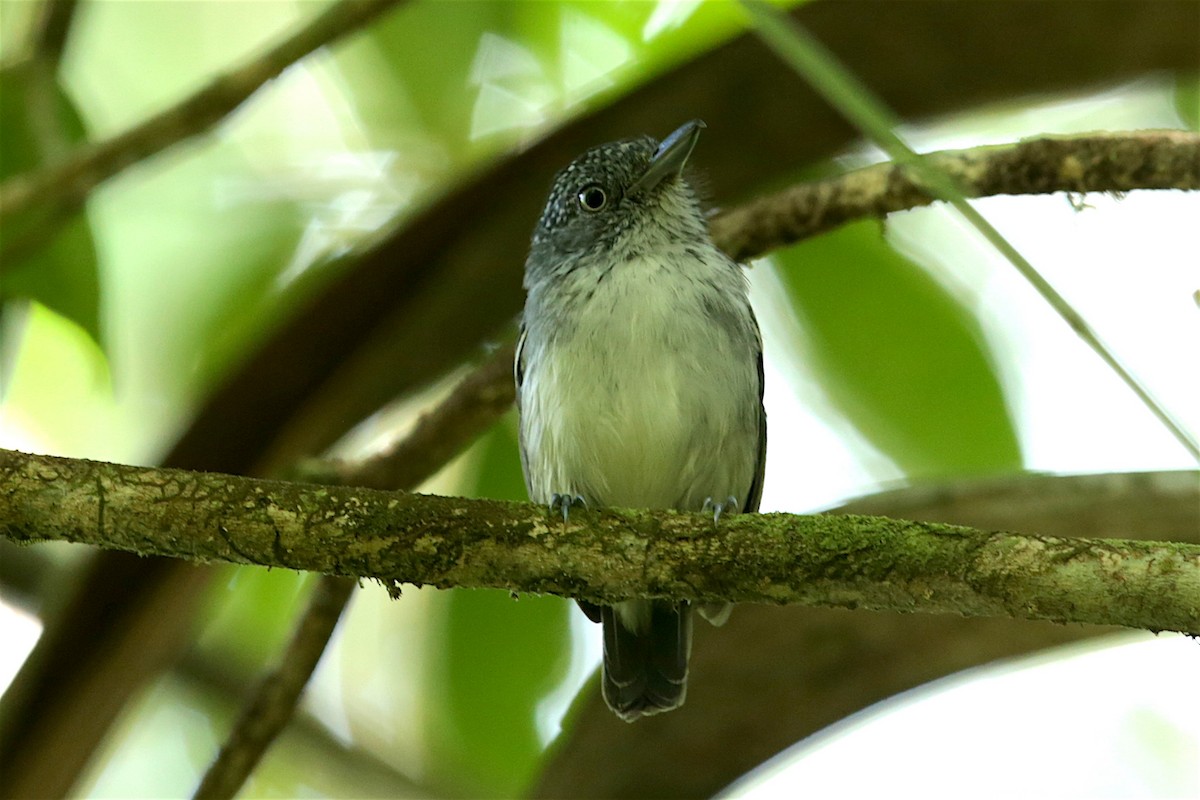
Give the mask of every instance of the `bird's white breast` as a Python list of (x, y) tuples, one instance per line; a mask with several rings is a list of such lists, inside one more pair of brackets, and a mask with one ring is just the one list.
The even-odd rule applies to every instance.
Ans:
[[(758, 393), (756, 351), (743, 277), (716, 253), (711, 260), (696, 260), (695, 251), (679, 249), (627, 259), (601, 277), (580, 271), (572, 313), (552, 333), (533, 342), (522, 391), (522, 430), (532, 495), (545, 503), (554, 493), (582, 495), (589, 503), (605, 506), (700, 508), (709, 496), (719, 503), (731, 495), (743, 501), (753, 479), (756, 462)], [(732, 330), (717, 321), (723, 315), (748, 323), (743, 330)]]

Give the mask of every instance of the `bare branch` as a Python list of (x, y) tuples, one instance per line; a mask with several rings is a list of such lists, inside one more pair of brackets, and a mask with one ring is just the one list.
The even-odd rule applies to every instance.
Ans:
[[(1200, 189), (1200, 135), (1181, 131), (1148, 131), (1063, 137), (1042, 137), (1013, 144), (934, 153), (927, 157), (930, 164), (959, 183), (970, 197), (1068, 192), (1122, 192), (1137, 189)], [(820, 181), (800, 184), (757, 199), (718, 215), (710, 222), (714, 238), (734, 260), (744, 261), (863, 218), (884, 218), (887, 214), (932, 204), (936, 198), (924, 190), (903, 167), (889, 161)]]
[(1098, 623), (1200, 634), (1200, 544), (1058, 538), (862, 516), (760, 514), (735, 516), (714, 529), (707, 515), (623, 510), (577, 514), (569, 524), (556, 523), (535, 505), (333, 487), (315, 487), (213, 474), (125, 466), (0, 451), (0, 536), (22, 542), (56, 539), (199, 561), (228, 561), (380, 580), (397, 594), (400, 583), (483, 588), (564, 595), (602, 604), (638, 597), (829, 606)]
[[(321, 753), (322, 775), (310, 779), (310, 785), (319, 792), (336, 786), (342, 796), (351, 796), (344, 777), (350, 776), (358, 797), (393, 798), (397, 800), (436, 800), (442, 796), (438, 791), (411, 778), (399, 767), (387, 760), (390, 753), (380, 755), (360, 740), (346, 742), (314, 714), (301, 709), (294, 716), (280, 736), (280, 746), (297, 748), (300, 753)], [(224, 704), (235, 704), (236, 698), (244, 696), (246, 688), (241, 671), (233, 667), (220, 652), (206, 651), (202, 648), (192, 648), (176, 666), (171, 676), (191, 689), (215, 697)], [(279, 759), (288, 764), (289, 759)]]
[[(93, 188), (129, 166), (209, 128), (230, 113), (266, 83), (301, 58), (351, 32), (357, 30), (397, 4), (401, 0), (354, 0), (332, 4), (302, 29), (248, 63), (215, 78), (208, 85), (181, 102), (149, 118), (122, 134), (83, 148), (59, 164), (36, 173), (16, 175), (0, 185), (0, 222), (36, 207), (43, 214), (36, 235), (41, 242), (82, 205)], [(0, 244), (0, 269), (21, 261), (12, 255), (37, 243), (20, 238)]]

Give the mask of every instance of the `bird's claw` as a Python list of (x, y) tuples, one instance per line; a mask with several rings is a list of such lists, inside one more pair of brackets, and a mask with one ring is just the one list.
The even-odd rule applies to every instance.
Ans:
[(554, 493), (551, 497), (550, 501), (548, 505), (550, 511), (560, 510), (564, 524), (568, 521), (571, 506), (578, 506), (584, 509), (587, 505), (586, 500), (579, 494), (570, 494)]
[(727, 509), (732, 513), (737, 513), (739, 506), (737, 498), (731, 495), (726, 498), (723, 502), (714, 502), (712, 497), (707, 497), (701, 510), (706, 511), (712, 510), (714, 525), (718, 524), (721, 516)]

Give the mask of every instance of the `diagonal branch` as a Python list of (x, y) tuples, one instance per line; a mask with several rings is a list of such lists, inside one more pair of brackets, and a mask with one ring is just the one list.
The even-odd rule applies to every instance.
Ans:
[(314, 589), (313, 595), (277, 667), (258, 688), (252, 700), (243, 710), (231, 735), (222, 747), (218, 758), (205, 774), (193, 797), (197, 800), (211, 800), (236, 796), (266, 750), (291, 718), (302, 692), (325, 650), (328, 642), (357, 584), (352, 579), (322, 576)]
[(932, 195), (945, 202), (1007, 261), (1078, 336), (1127, 386), (1196, 461), (1200, 462), (1200, 443), (1192, 434), (1116, 356), (1079, 313), (1016, 247), (1012, 245), (966, 198), (967, 192), (955, 180), (915, 152), (896, 132), (901, 120), (887, 105), (802, 26), (763, 0), (743, 0), (743, 5), (750, 14), (759, 34), (783, 60), (808, 81), (832, 105), (900, 165), (911, 171)]
[[(212, 80), (207, 86), (172, 107), (150, 117), (129, 130), (104, 141), (81, 148), (63, 162), (39, 172), (16, 175), (0, 185), (0, 222), (36, 207), (44, 215), (38, 237), (46, 237), (85, 202), (92, 189), (129, 166), (213, 126), (255, 93), (261, 86), (310, 53), (363, 26), (397, 4), (401, 0), (354, 0), (333, 4), (303, 28), (253, 60)], [(0, 246), (0, 268), (20, 261), (11, 257), (14, 248), (30, 248), (31, 242), (18, 239)]]
[(199, 561), (227, 561), (376, 579), (398, 594), (400, 584), (493, 588), (564, 595), (602, 604), (638, 597), (674, 597), (706, 602), (802, 603), (811, 605), (1083, 622), (1200, 634), (1200, 544), (1059, 538), (863, 516), (757, 514), (734, 517), (715, 529), (707, 515), (623, 510), (579, 514), (568, 525), (554, 523), (539, 506), (336, 487), (316, 487), (214, 474), (125, 466), (0, 451), (0, 536), (24, 543), (56, 539)]
[(378, 454), (361, 461), (344, 461), (324, 458), (308, 459), (285, 471), (283, 477), (304, 482), (385, 489), (411, 489), (430, 477), (491, 427), (513, 404), (515, 397), (513, 374), (515, 344), (511, 341), (497, 349), (462, 379), (445, 399), (420, 417), (408, 435), (391, 447)]

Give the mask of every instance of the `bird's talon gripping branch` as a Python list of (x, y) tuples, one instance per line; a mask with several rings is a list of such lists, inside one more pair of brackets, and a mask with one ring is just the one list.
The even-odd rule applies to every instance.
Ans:
[(560, 510), (564, 524), (568, 522), (570, 510), (571, 506), (577, 506), (581, 508), (586, 508), (587, 504), (585, 499), (580, 495), (576, 494), (554, 493), (548, 505), (551, 512), (556, 510)]
[(739, 508), (738, 499), (731, 495), (726, 498), (724, 502), (718, 503), (714, 502), (712, 497), (707, 497), (701, 510), (706, 511), (713, 510), (713, 519), (714, 525), (718, 524), (721, 516), (727, 509), (732, 513), (736, 513)]

